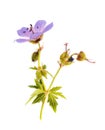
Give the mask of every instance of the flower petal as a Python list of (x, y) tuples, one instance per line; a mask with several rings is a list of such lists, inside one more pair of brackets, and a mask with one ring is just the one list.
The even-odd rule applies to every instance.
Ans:
[(30, 41), (29, 39), (15, 39), (17, 40), (15, 41), (20, 43)]
[(30, 29), (26, 27), (22, 27), (21, 29), (17, 31), (18, 35), (24, 37), (29, 37), (31, 33), (32, 34), (33, 33), (28, 30)]
[(43, 31), (45, 24), (46, 26), (46, 21), (44, 20), (38, 20), (35, 25), (34, 27), (35, 31), (35, 32), (39, 32)]
[(47, 32), (49, 30), (53, 27), (53, 23), (51, 23), (45, 27), (43, 31), (43, 33)]
[(39, 38), (42, 34), (41, 32), (37, 32), (37, 33), (30, 35), (30, 40), (35, 40)]

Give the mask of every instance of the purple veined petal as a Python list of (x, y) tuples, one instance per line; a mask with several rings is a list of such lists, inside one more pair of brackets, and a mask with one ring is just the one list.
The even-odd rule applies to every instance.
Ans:
[(31, 35), (30, 36), (30, 40), (35, 40), (39, 38), (42, 34), (41, 32), (36, 32), (38, 33), (35, 33)]
[(30, 36), (32, 32), (29, 31), (29, 28), (25, 27), (23, 27), (19, 30), (17, 30), (18, 35), (22, 37), (29, 37)]
[(38, 20), (35, 25), (34, 28), (36, 33), (37, 32), (42, 32), (46, 24), (46, 21), (44, 20)]
[(43, 33), (47, 32), (49, 30), (53, 27), (53, 23), (51, 23), (45, 27), (43, 31)]
[(16, 39), (16, 42), (22, 43), (24, 42), (31, 41), (28, 39)]

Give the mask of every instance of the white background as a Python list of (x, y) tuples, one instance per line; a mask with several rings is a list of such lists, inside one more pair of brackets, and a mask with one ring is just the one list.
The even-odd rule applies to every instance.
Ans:
[[(105, 130), (105, 52), (105, 5), (104, 0), (37, 0), (1, 0), (0, 3), (0, 130), (41, 130), (43, 129), (48, 130), (66, 129), (71, 130)], [(19, 29), (24, 26), (28, 26), (31, 22), (33, 24), (40, 19), (45, 19), (48, 23), (53, 22), (54, 26), (50, 31), (45, 34), (42, 42), (41, 42), (44, 46), (43, 55), (41, 59), (41, 63), (46, 63), (49, 70), (54, 74), (58, 66), (57, 61), (64, 48), (64, 43), (68, 41), (71, 52), (78, 52), (82, 50), (86, 52), (88, 58), (96, 61), (96, 64), (91, 64), (85, 61), (83, 62), (76, 62), (71, 66), (63, 68), (60, 73), (56, 80), (55, 85), (63, 85), (62, 91), (67, 98), (66, 100), (62, 99), (59, 99), (59, 104), (57, 113), (55, 114), (47, 104), (45, 105), (42, 122), (39, 119), (39, 112), (41, 104), (33, 105), (29, 104), (25, 107), (25, 103), (29, 97), (33, 90), (27, 87), (28, 85), (33, 83), (34, 75), (34, 71), (29, 70), (29, 67), (34, 65), (30, 60), (32, 52), (37, 48), (33, 45), (28, 43), (20, 44), (13, 41), (19, 37), (16, 32)]]

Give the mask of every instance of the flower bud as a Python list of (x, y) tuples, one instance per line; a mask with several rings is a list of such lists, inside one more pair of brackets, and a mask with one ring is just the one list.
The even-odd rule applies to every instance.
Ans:
[(38, 55), (39, 55), (38, 51), (34, 52), (33, 51), (32, 58), (33, 63), (34, 62), (38, 60)]
[(80, 51), (77, 57), (77, 60), (80, 61), (86, 60), (86, 56), (84, 52), (82, 51)]
[(86, 60), (87, 61), (91, 63), (95, 63), (95, 61), (91, 61), (90, 59), (87, 59), (86, 55), (83, 51), (79, 51), (81, 52), (77, 55), (77, 60), (80, 61)]
[(41, 79), (42, 78), (42, 74), (40, 70), (38, 70), (37, 69), (36, 74), (37, 79)]

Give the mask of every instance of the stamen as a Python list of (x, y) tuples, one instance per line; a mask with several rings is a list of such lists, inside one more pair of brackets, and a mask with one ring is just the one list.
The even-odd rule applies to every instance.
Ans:
[(30, 24), (29, 32), (32, 32), (34, 35), (34, 32), (32, 24)]
[(68, 43), (63, 44), (65, 45), (65, 51), (68, 51), (67, 47), (68, 45)]
[(32, 24), (30, 24), (29, 32), (30, 31), (31, 33), (33, 26), (32, 28)]

